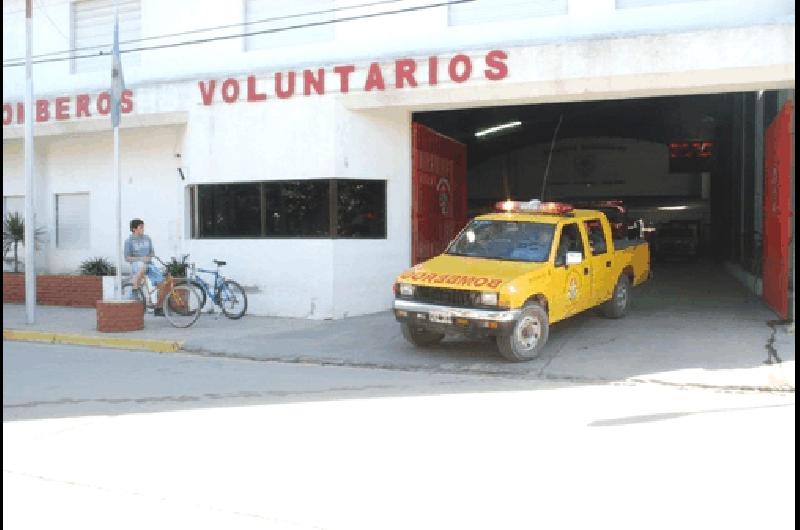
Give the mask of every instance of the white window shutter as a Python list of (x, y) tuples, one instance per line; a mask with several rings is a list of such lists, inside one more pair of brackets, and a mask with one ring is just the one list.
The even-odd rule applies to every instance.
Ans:
[(75, 249), (90, 248), (90, 231), (89, 194), (58, 194), (56, 198), (56, 247), (62, 249)]
[[(110, 52), (113, 41), (113, 34), (115, 14), (115, 0), (82, 0), (72, 3), (72, 26), (73, 56), (73, 71), (77, 73), (90, 71), (111, 70), (111, 55), (97, 56), (99, 51)], [(119, 11), (119, 38), (120, 42), (141, 38), (141, 0), (116, 0)], [(140, 64), (140, 53), (126, 53), (122, 55), (123, 70), (126, 65)], [(119, 49), (123, 50), (140, 45), (136, 44), (121, 44)], [(81, 49), (92, 46), (102, 46), (101, 48)], [(79, 58), (85, 55), (94, 55), (89, 58)]]

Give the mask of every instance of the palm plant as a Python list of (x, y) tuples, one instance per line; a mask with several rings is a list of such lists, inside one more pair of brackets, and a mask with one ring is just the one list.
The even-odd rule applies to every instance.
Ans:
[[(13, 249), (14, 272), (18, 272), (19, 259), (18, 258), (18, 247), (20, 243), (24, 243), (24, 237), (25, 229), (23, 216), (17, 212), (11, 212), (4, 217), (3, 224), (3, 258)], [(34, 230), (34, 242), (37, 248), (45, 232), (41, 227)]]

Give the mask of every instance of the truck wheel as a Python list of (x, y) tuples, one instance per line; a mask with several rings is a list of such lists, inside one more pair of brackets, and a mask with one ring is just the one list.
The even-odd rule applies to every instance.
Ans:
[(545, 309), (537, 303), (530, 303), (524, 307), (521, 314), (510, 335), (501, 335), (496, 338), (499, 353), (508, 360), (516, 362), (532, 360), (539, 356), (547, 341), (549, 334), (549, 320)]
[(417, 327), (415, 327), (406, 322), (402, 322), (401, 327), (402, 335), (407, 341), (415, 346), (427, 346), (437, 344), (444, 338), (444, 334), (430, 331)]
[(612, 298), (601, 306), (602, 313), (608, 318), (621, 318), (627, 313), (630, 302), (631, 295), (630, 282), (629, 278), (624, 273), (619, 277), (612, 294)]

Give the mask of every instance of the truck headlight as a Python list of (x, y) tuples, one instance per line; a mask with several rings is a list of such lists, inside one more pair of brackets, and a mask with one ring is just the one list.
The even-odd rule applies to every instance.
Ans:
[(414, 286), (411, 284), (404, 283), (400, 283), (399, 286), (399, 292), (401, 296), (413, 296), (414, 294)]
[(481, 305), (490, 306), (498, 306), (498, 293), (494, 292), (481, 292), (479, 299)]

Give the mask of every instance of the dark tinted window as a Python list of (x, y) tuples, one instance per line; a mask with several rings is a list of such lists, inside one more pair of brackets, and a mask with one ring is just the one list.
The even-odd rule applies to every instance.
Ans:
[(257, 236), (261, 234), (260, 195), (260, 183), (252, 184), (233, 184), (205, 185), (198, 188), (197, 200), (198, 204), (198, 222), (199, 237), (236, 237)]
[(386, 182), (381, 180), (320, 180), (305, 180), (199, 185), (190, 188), (190, 204), (192, 219), (192, 238), (233, 237), (271, 237), (386, 238)]
[(382, 238), (386, 236), (386, 181), (340, 180), (336, 182), (338, 190), (337, 206), (338, 210), (337, 225), (337, 237), (345, 237)]
[(586, 254), (584, 252), (582, 238), (577, 224), (571, 223), (563, 226), (559, 241), (556, 257), (556, 263), (564, 263), (566, 260), (566, 256), (567, 252), (580, 252), (585, 259)]
[(265, 236), (300, 236), (315, 237), (328, 236), (330, 232), (329, 199), (330, 181), (326, 180), (318, 181), (267, 182), (263, 183), (264, 189), (266, 221)]
[(600, 220), (587, 220), (585, 223), (591, 251), (594, 256), (605, 254), (608, 248), (608, 244)]

